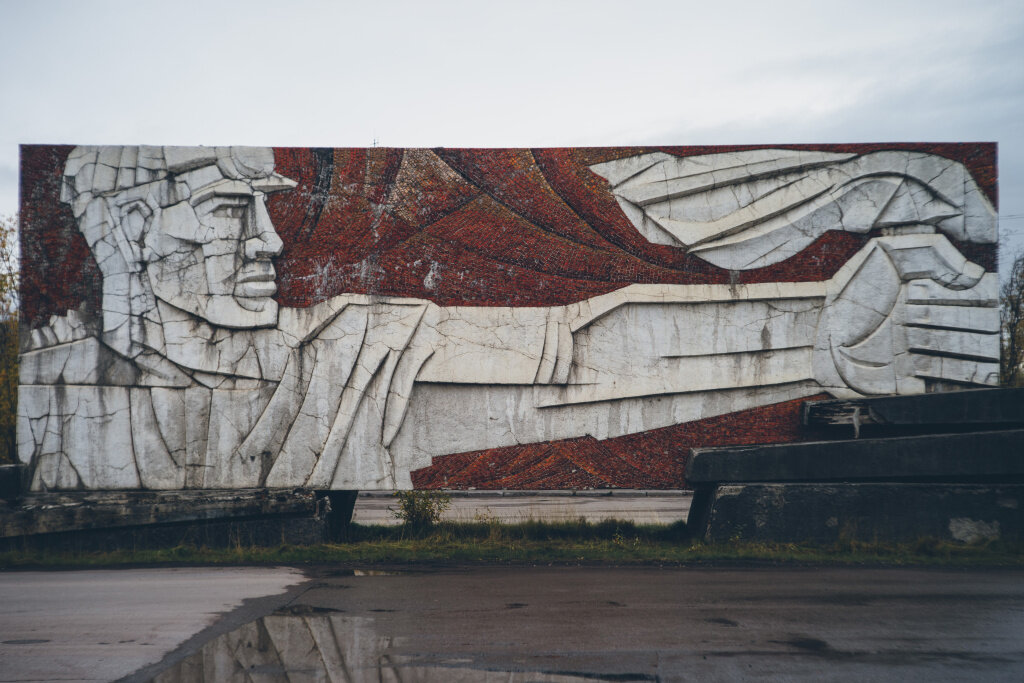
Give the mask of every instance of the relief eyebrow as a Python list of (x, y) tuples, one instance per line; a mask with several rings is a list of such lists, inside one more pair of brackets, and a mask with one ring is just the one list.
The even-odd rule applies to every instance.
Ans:
[(254, 191), (248, 184), (235, 180), (222, 180), (197, 190), (190, 200), (191, 205), (195, 206), (208, 200), (213, 197), (229, 197), (233, 196), (250, 198), (254, 196)]

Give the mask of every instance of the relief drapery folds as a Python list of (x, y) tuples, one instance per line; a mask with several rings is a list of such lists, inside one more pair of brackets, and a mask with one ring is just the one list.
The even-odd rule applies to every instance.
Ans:
[[(686, 156), (644, 151), (591, 165), (589, 172), (645, 239), (733, 273), (728, 283), (651, 283), (619, 277), (617, 289), (562, 305), (448, 305), (420, 296), (342, 293), (302, 308), (279, 305), (276, 262), (286, 247), (267, 205), (270, 193), (296, 192), (297, 181), (275, 171), (275, 151), (263, 148), (77, 147), (64, 161), (60, 198), (70, 209), (103, 278), (100, 312), (70, 310), (31, 330), (21, 360), (19, 455), (33, 469), (35, 489), (308, 487), (346, 489), (409, 488), (413, 471), (429, 466), (436, 456), (581, 437), (613, 438), (817, 394), (844, 396), (897, 393), (996, 383), (998, 360), (997, 276), (966, 257), (961, 246), (992, 244), (996, 234), (995, 210), (963, 164), (933, 154), (898, 150), (863, 153), (771, 149)], [(735, 275), (797, 258), (831, 230), (865, 236), (862, 245), (828, 279), (743, 282)]]

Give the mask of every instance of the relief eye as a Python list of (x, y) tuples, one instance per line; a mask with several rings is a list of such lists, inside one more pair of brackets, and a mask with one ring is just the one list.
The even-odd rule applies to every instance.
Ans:
[(244, 218), (247, 207), (243, 205), (221, 205), (215, 209), (212, 213), (213, 216), (225, 218)]

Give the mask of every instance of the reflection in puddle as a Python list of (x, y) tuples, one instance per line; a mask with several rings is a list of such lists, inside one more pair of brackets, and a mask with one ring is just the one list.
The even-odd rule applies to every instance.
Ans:
[(336, 569), (322, 573), (324, 576), (335, 577), (350, 577), (355, 576), (359, 577), (372, 576), (405, 576), (424, 572), (422, 571), (367, 569)]
[(200, 651), (153, 678), (154, 683), (232, 682), (247, 683), (296, 682), (301, 681), (339, 683), (481, 682), (486, 683), (573, 683), (601, 680), (600, 677), (524, 672), (503, 672), (464, 668), (459, 665), (470, 660), (448, 660), (449, 666), (430, 665), (424, 666), (399, 662), (388, 652), (395, 639), (379, 634), (372, 618), (310, 612), (300, 616), (272, 615), (251, 622), (204, 645)]

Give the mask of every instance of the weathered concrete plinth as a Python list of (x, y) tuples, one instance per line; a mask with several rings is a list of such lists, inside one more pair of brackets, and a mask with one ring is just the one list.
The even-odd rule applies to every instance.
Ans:
[(0, 504), (0, 548), (41, 547), (91, 549), (173, 547), (180, 544), (213, 547), (240, 545), (270, 546), (285, 543), (298, 545), (320, 543), (338, 538), (350, 519), (357, 492), (349, 491), (319, 492), (301, 489), (250, 489), (231, 491), (119, 491), (42, 493), (27, 494)]
[(0, 501), (14, 499), (20, 496), (24, 487), (23, 479), (25, 478), (26, 468), (21, 465), (0, 465)]
[(809, 427), (817, 427), (838, 436), (867, 437), (985, 431), (1019, 428), (1024, 425), (1024, 388), (967, 390), (924, 394), (911, 397), (889, 396), (850, 400), (811, 401), (804, 404), (803, 423)]
[(901, 483), (773, 483), (720, 485), (715, 489), (703, 535), (706, 542), (725, 542), (735, 539), (765, 541), (831, 543), (846, 539), (898, 541), (912, 541), (926, 537), (970, 543), (992, 539), (1019, 541), (1024, 539), (1024, 485)]
[(1024, 541), (1024, 399), (1024, 390), (985, 390), (932, 395), (808, 403), (804, 420), (828, 433), (888, 435), (883, 437), (730, 448), (695, 449), (687, 470), (687, 480), (696, 488), (688, 522), (694, 537), (710, 542), (743, 541), (831, 543), (842, 539), (873, 541), (908, 541), (931, 538), (969, 543), (991, 539)]

